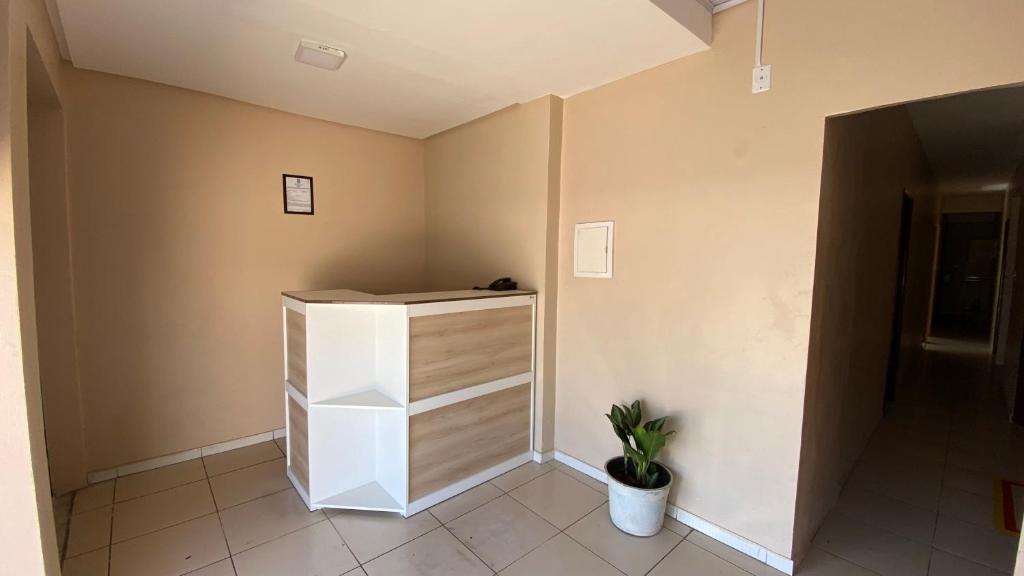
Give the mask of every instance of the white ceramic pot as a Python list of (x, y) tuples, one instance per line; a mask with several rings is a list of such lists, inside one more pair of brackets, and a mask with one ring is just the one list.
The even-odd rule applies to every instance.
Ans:
[(666, 467), (659, 465), (669, 475), (669, 483), (659, 488), (647, 489), (634, 487), (618, 481), (610, 471), (612, 463), (623, 460), (621, 456), (607, 461), (605, 467), (608, 482), (610, 515), (614, 525), (624, 532), (635, 536), (646, 537), (655, 535), (661, 530), (667, 505), (668, 494), (674, 479), (672, 473)]

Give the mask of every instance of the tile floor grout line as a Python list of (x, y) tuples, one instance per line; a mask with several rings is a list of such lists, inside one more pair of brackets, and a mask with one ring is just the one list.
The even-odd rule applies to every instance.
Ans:
[(329, 521), (325, 514), (325, 518), (322, 519), (305, 526), (281, 534), (268, 540), (239, 551), (236, 553), (232, 553), (229, 546), (229, 555), (233, 558), (255, 549), (271, 543), (301, 531), (323, 523), (325, 521)]
[[(989, 565), (972, 558), (967, 557), (957, 552), (935, 546), (931, 546), (932, 552), (937, 551), (959, 558), (977, 566), (1011, 576), (1011, 572), (1005, 572), (1001, 569)], [(1011, 565), (1011, 570), (1014, 568)]]
[[(555, 467), (551, 465), (550, 469), (515, 486), (506, 491), (499, 486), (499, 488), (507, 494), (509, 494), (513, 491), (531, 482), (549, 474), (552, 472), (557, 471)], [(503, 474), (491, 480), (499, 478), (505, 474)], [(539, 466), (544, 466), (548, 464), (543, 464)]]
[(215, 507), (219, 513), (221, 510), (228, 510), (243, 505), (265, 497), (274, 495), (293, 488), (290, 483), (287, 487), (279, 489), (263, 494), (257, 496), (225, 507), (221, 509), (217, 501), (215, 494), (212, 493), (212, 483), (210, 483), (211, 487), (211, 494), (213, 494)]
[[(543, 521), (549, 524), (556, 531), (553, 535), (518, 557), (502, 569), (503, 570), (507, 568), (516, 562), (528, 555), (542, 546), (563, 532), (558, 527), (553, 525), (545, 519), (534, 512), (529, 507), (515, 499), (515, 497), (507, 493), (503, 495), (509, 496), (512, 500), (520, 505), (529, 512), (533, 514)], [(459, 538), (451, 530), (446, 524), (442, 522), (441, 525), (447, 531), (457, 540), (479, 559), (497, 575), (498, 571), (493, 568), (485, 561), (477, 555), (475, 551)], [(547, 474), (545, 473), (526, 483), (528, 483), (539, 478)], [(486, 505), (500, 498), (500, 496), (487, 502)], [(450, 522), (454, 522), (457, 518), (449, 521)], [(480, 509), (483, 505), (476, 508)], [(435, 520), (439, 520), (434, 516)]]
[[(229, 474), (256, 467), (271, 462), (275, 462), (279, 460), (286, 460), (286, 456), (278, 456), (273, 458), (250, 464), (237, 468), (211, 475), (207, 472), (207, 478), (209, 479), (221, 477)], [(204, 464), (204, 470), (205, 468), (205, 462)]]
[[(448, 522), (452, 522), (463, 516), (480, 508), (499, 498), (503, 495), (507, 494), (499, 488), (494, 487), (499, 490), (500, 494), (476, 506), (471, 509), (464, 512), (448, 520)], [(470, 490), (467, 490), (453, 497), (449, 500), (456, 498), (461, 495), (466, 493)], [(433, 508), (442, 503), (448, 501), (446, 500), (431, 507), (425, 511), (429, 511)], [(431, 515), (440, 522), (439, 518), (431, 512)], [(440, 523), (445, 524), (444, 521)], [(477, 487), (482, 485), (482, 484)]]
[[(834, 507), (829, 511), (828, 515), (834, 513), (842, 516), (848, 519), (856, 521), (862, 525), (873, 529), (877, 529), (924, 546), (931, 547), (934, 539), (934, 535), (937, 525), (938, 512), (934, 510), (930, 510), (921, 506), (902, 500), (872, 489), (863, 487), (855, 487), (854, 490), (859, 490), (877, 496), (894, 500), (899, 503), (933, 515), (935, 519), (932, 524), (932, 535), (927, 542), (918, 539), (895, 531), (888, 528), (881, 523), (877, 523), (873, 520), (865, 517), (855, 516)], [(847, 490), (844, 486), (843, 493)]]
[(203, 468), (204, 473), (206, 476), (208, 488), (214, 503), (215, 511), (228, 556), (229, 561), (231, 564), (233, 573), (237, 576), (237, 570), (226, 534), (219, 508), (217, 507), (216, 498), (212, 489), (212, 485), (209, 480), (209, 476), (204, 459), (201, 456), (199, 459)]
[(160, 532), (167, 529), (177, 527), (189, 522), (197, 520), (218, 513), (214, 509), (213, 511), (200, 514), (200, 515), (190, 518), (153, 530), (143, 533), (116, 542), (111, 542), (110, 546), (112, 547), (118, 545)]
[[(476, 553), (471, 547), (456, 536), (449, 527), (442, 522), (440, 527), (448, 533), (482, 563), (485, 567), (491, 571), (491, 573), (496, 575), (498, 572), (487, 562)], [(515, 562), (514, 560), (509, 566)]]
[[(96, 508), (91, 509), (78, 512), (74, 512), (74, 506), (72, 503), (72, 508), (69, 514), (69, 520), (75, 516), (91, 512), (106, 506), (111, 506), (117, 503), (113, 501), (113, 495), (111, 504), (105, 504)], [(90, 486), (85, 487), (75, 491), (75, 497), (77, 498), (78, 493), (89, 488)]]
[[(200, 571), (211, 567), (230, 558), (231, 557), (219, 559), (209, 564), (202, 566), (190, 571), (183, 574), (180, 576), (188, 576)], [(234, 567), (232, 563), (232, 570), (234, 570)], [(237, 576), (237, 572), (235, 572), (236, 576)]]
[[(559, 535), (563, 535), (592, 554), (600, 560), (621, 574), (625, 574), (607, 560), (567, 533), (570, 528), (575, 525), (606, 504), (608, 500), (607, 496), (598, 506), (584, 514), (575, 521), (570, 524), (564, 529), (560, 529), (556, 526), (554, 526), (558, 532), (553, 536), (537, 547), (533, 549), (516, 560), (517, 561), (549, 542)], [(519, 503), (529, 510), (529, 507), (515, 499), (511, 494), (507, 494)], [(547, 474), (543, 474), (534, 479), (536, 479)]]
[[(864, 566), (856, 561), (826, 549), (816, 544), (812, 541), (812, 546), (816, 548), (821, 551), (825, 552), (843, 561), (847, 562), (860, 568), (867, 571), (871, 572), (875, 574), (879, 574), (877, 571), (873, 570), (866, 566)], [(927, 576), (927, 573), (924, 575)]]
[[(440, 526), (432, 528), (421, 534), (407, 541), (370, 558), (364, 562), (360, 561), (358, 557), (356, 557), (356, 561), (362, 566), (371, 562), (403, 546), (421, 538), (426, 535), (434, 531), (439, 527), (444, 525), (439, 523)], [(425, 510), (413, 515), (414, 517), (427, 511)], [(353, 550), (353, 555), (355, 558), (355, 554)], [(341, 511), (345, 509), (337, 509)], [(330, 521), (329, 516), (327, 521)]]
[[(216, 474), (210, 475), (205, 466), (204, 456), (202, 457), (153, 469), (115, 478), (110, 480), (115, 483), (113, 505), (136, 500), (171, 490), (206, 479), (207, 480), (248, 469), (253, 467), (283, 459), (285, 459), (285, 456), (280, 456)], [(116, 498), (116, 485), (118, 480), (130, 478), (138, 474), (142, 474), (197, 460), (201, 463), (204, 471), (204, 478), (190, 481), (175, 485), (148, 493), (118, 501)], [(91, 510), (76, 513), (72, 513), (71, 516), (93, 511)], [(77, 493), (90, 487), (90, 485), (75, 492), (77, 498)], [(225, 452), (217, 454), (224, 454)]]
[(352, 548), (348, 543), (338, 528), (331, 519), (331, 515), (324, 511), (324, 515), (330, 524), (332, 529), (337, 535), (357, 563), (358, 568), (362, 569), (362, 564)]
[(929, 544), (929, 552), (927, 565), (925, 574), (930, 574), (933, 560), (935, 555), (935, 540), (941, 515), (942, 501), (946, 486), (946, 480), (947, 464), (950, 464), (950, 453), (953, 447), (952, 430), (952, 421), (949, 430), (947, 430), (944, 455), (944, 460), (940, 475), (939, 490), (939, 498), (936, 507), (933, 527)]
[[(260, 499), (278, 494), (294, 488), (290, 484), (288, 487), (280, 489), (243, 501), (224, 508), (223, 509), (217, 508), (217, 512), (227, 511), (240, 506), (251, 503)], [(313, 511), (322, 511), (322, 509), (318, 509)], [(215, 501), (215, 509), (216, 507), (216, 499)]]
[[(592, 554), (601, 561), (623, 576), (627, 576), (625, 572), (621, 570), (610, 562), (590, 549), (580, 542), (576, 540), (566, 532), (569, 528), (568, 526), (566, 529), (559, 532), (559, 534), (563, 535), (571, 541)], [(584, 518), (590, 514), (589, 513), (582, 518)], [(571, 526), (576, 524), (576, 521)]]
[(853, 561), (838, 555), (812, 542), (811, 547), (816, 549), (820, 552), (835, 558), (841, 561), (846, 562), (870, 573), (881, 576), (877, 571), (863, 566)]
[(371, 558), (360, 565), (363, 566), (388, 554), (429, 534), (445, 526), (442, 524), (429, 530), (405, 542)]
[[(270, 441), (278, 450), (283, 456), (287, 457), (286, 451), (278, 444), (277, 439), (279, 438), (272, 438)], [(253, 444), (253, 446), (257, 445), (259, 444)]]
[[(892, 499), (908, 505), (927, 510), (928, 508), (917, 503), (913, 502), (901, 497), (886, 493), (880, 490), (870, 486), (855, 486), (855, 488), (866, 491)], [(853, 475), (851, 471), (850, 476), (841, 488), (841, 493), (850, 487), (850, 481)], [(861, 465), (862, 461), (858, 460), (858, 462), (855, 466), (854, 470)], [(944, 475), (944, 470), (939, 473)], [(938, 504), (936, 504), (936, 511), (938, 507)]]
[[(568, 533), (568, 530), (573, 526), (583, 520), (582, 518), (571, 525), (563, 532), (568, 538), (585, 549), (610, 565), (611, 565), (617, 570), (624, 574), (626, 574), (613, 565), (599, 553), (588, 546), (584, 543), (578, 540)], [(583, 517), (586, 518), (586, 516)]]
[(115, 499), (111, 505), (116, 507), (117, 505), (135, 501), (151, 496), (164, 493), (176, 489), (203, 481), (209, 480), (205, 475), (203, 478), (192, 480), (179, 484), (165, 488), (146, 494), (119, 501), (116, 500), (116, 490), (115, 493)]
[(114, 511), (113, 503), (111, 505), (110, 532), (108, 540), (108, 548), (107, 576), (110, 576), (113, 570), (112, 551), (114, 546), (113, 537)]
[[(77, 553), (72, 556), (69, 556), (63, 559), (68, 560), (78, 558), (82, 556), (87, 554), (94, 553), (103, 549), (112, 546), (108, 543), (82, 552)], [(61, 563), (63, 564), (63, 560)]]
[(832, 509), (829, 514), (834, 513), (856, 523), (862, 527), (865, 527), (885, 533), (890, 536), (894, 536), (900, 539), (908, 541), (912, 543), (931, 548), (931, 544), (925, 543), (921, 541), (901, 534), (885, 527), (877, 525), (869, 521), (853, 516), (841, 511)]
[[(650, 575), (661, 563), (665, 561), (670, 554), (684, 542), (686, 541), (684, 538), (671, 547), (669, 551), (663, 556), (649, 569), (644, 573), (644, 576)], [(744, 572), (747, 571), (740, 569)]]

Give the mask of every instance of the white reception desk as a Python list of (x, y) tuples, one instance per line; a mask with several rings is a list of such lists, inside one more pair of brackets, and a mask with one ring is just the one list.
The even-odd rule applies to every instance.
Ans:
[(288, 475), (310, 509), (341, 508), (398, 512), (408, 516), (495, 477), (532, 459), (535, 293), (528, 291), (498, 292), (483, 290), (385, 295), (375, 295), (349, 290), (283, 292), (283, 308)]

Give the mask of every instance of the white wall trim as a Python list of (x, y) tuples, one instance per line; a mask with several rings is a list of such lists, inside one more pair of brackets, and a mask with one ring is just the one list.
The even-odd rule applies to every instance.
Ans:
[(90, 472), (86, 475), (88, 484), (93, 484), (136, 473), (146, 471), (203, 457), (272, 440), (275, 438), (284, 436), (284, 429), (279, 429), (241, 438), (145, 460), (107, 469)]
[(533, 372), (528, 372), (496, 380), (489, 382), (430, 397), (409, 403), (409, 412), (410, 416), (433, 410), (524, 384), (530, 384), (533, 380)]
[(219, 443), (200, 448), (202, 456), (208, 456), (236, 449), (263, 442), (268, 442), (273, 440), (273, 431), (266, 432), (243, 438)]
[[(774, 568), (792, 576), (794, 570), (793, 561), (682, 509), (669, 504), (665, 514), (708, 536), (713, 539)], [(604, 471), (573, 457), (556, 450), (554, 454), (554, 459), (603, 483), (607, 483), (607, 477)]]
[(533, 451), (533, 461), (539, 464), (542, 464), (550, 461), (554, 459), (555, 455), (554, 451), (543, 452), (539, 451)]
[(309, 404), (305, 395), (289, 382), (285, 380), (285, 385), (286, 393), (302, 407), (305, 411), (309, 412)]

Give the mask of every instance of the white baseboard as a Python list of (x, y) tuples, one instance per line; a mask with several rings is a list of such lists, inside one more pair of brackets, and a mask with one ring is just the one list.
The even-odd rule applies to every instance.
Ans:
[[(665, 514), (721, 543), (726, 545), (771, 567), (792, 576), (794, 568), (793, 561), (714, 524), (673, 505), (669, 505)], [(573, 457), (556, 450), (554, 454), (554, 459), (607, 485), (607, 477), (604, 471)]]
[(542, 464), (553, 460), (555, 456), (555, 451), (550, 451), (546, 452), (534, 451), (533, 454), (533, 461), (539, 464)]
[(272, 441), (274, 438), (272, 430), (267, 432), (243, 438), (223, 442), (200, 448), (202, 456), (208, 456), (236, 449), (263, 442)]
[(284, 428), (224, 442), (123, 465), (108, 469), (90, 472), (87, 475), (87, 483), (93, 484), (129, 475), (211, 455), (268, 441), (284, 436)]

